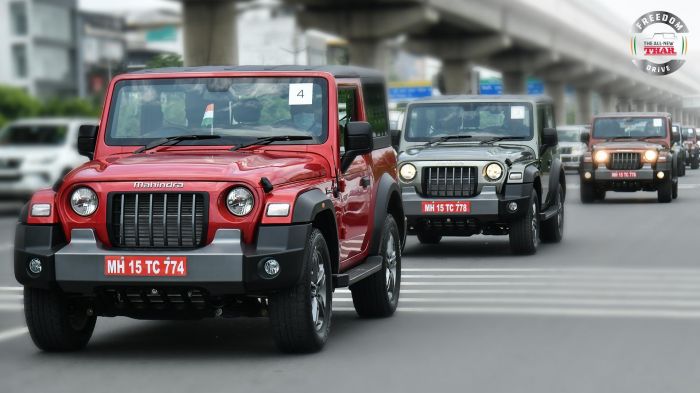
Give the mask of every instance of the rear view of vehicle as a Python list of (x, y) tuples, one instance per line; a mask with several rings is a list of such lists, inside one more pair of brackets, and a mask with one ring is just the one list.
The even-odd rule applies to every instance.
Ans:
[(558, 139), (559, 145), (558, 143), (557, 153), (559, 156), (565, 170), (578, 170), (582, 156), (587, 150), (587, 145), (581, 141), (581, 134), (587, 131), (587, 127), (584, 125), (570, 125), (568, 126), (561, 126), (557, 127)]
[(690, 166), (690, 169), (698, 169), (700, 166), (700, 147), (698, 144), (698, 137), (696, 128), (692, 126), (687, 126), (685, 125), (681, 127), (683, 141), (685, 148), (687, 154), (686, 165)]
[(646, 191), (658, 192), (658, 202), (671, 202), (678, 194), (677, 162), (672, 149), (672, 135), (669, 113), (615, 113), (600, 115), (594, 118), (591, 134), (583, 137), (589, 141), (590, 152), (585, 155), (581, 167), (581, 201), (587, 203), (604, 199), (607, 191), (625, 192)]
[(77, 138), (78, 130), (81, 125), (97, 125), (97, 119), (72, 119), (48, 118), (46, 119), (25, 119), (11, 123), (0, 132), (0, 198), (26, 200), (36, 191), (41, 188), (50, 187), (71, 170), (88, 160), (77, 152), (75, 142)]

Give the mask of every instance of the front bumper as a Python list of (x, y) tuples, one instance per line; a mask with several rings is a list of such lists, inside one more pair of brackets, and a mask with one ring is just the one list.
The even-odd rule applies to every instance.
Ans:
[[(59, 226), (33, 226), (20, 223), (17, 227), (15, 250), (15, 276), (20, 283), (26, 286), (46, 288), (57, 287), (66, 292), (91, 295), (108, 288), (159, 287), (196, 288), (212, 295), (263, 294), (291, 287), (298, 281), (301, 273), (304, 249), (311, 224), (260, 227), (255, 245), (242, 244), (240, 231), (236, 229), (219, 229), (212, 243), (202, 248), (189, 250), (175, 249), (171, 250), (107, 248), (96, 240), (93, 229), (74, 229), (71, 235), (71, 241), (66, 244)], [(141, 277), (105, 276), (105, 256), (121, 256), (175, 256), (187, 258), (187, 275), (183, 277)], [(267, 278), (262, 269), (262, 263), (271, 258), (277, 259), (281, 267), (280, 272), (275, 278)], [(37, 257), (42, 263), (43, 268), (40, 274), (34, 275), (27, 270), (28, 262)]]
[(51, 175), (48, 173), (21, 173), (17, 171), (0, 170), (0, 197), (9, 198), (25, 198), (30, 196), (39, 189), (44, 188), (51, 187), (53, 183)]
[[(431, 225), (430, 230), (452, 235), (469, 234), (493, 230), (500, 233), (502, 227), (498, 224), (504, 224), (524, 216), (527, 210), (533, 184), (525, 183), (523, 184), (505, 184), (505, 193), (498, 193), (495, 186), (484, 186), (479, 194), (470, 198), (458, 198), (444, 197), (436, 198), (424, 197), (418, 194), (414, 187), (403, 187), (402, 194), (404, 213), (408, 222), (409, 233), (414, 234), (425, 225)], [(470, 212), (457, 214), (435, 213), (423, 213), (423, 203), (433, 201), (470, 202)], [(518, 210), (511, 212), (507, 207), (510, 202), (515, 202)], [(464, 226), (449, 224), (463, 222)], [(439, 226), (432, 226), (439, 222)]]
[[(632, 191), (640, 189), (655, 189), (660, 183), (672, 178), (672, 164), (669, 162), (660, 162), (653, 166), (648, 163), (644, 164), (641, 169), (635, 170), (612, 170), (605, 167), (594, 167), (592, 163), (583, 163), (581, 166), (581, 182), (595, 183), (598, 186), (609, 190)], [(662, 179), (658, 179), (659, 172), (663, 172), (664, 175)], [(587, 174), (590, 174), (590, 178), (586, 178)]]

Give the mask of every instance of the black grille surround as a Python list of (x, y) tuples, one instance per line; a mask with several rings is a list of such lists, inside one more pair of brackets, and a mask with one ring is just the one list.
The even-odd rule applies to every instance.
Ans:
[(641, 158), (641, 153), (635, 152), (611, 152), (610, 155), (609, 163), (607, 164), (607, 168), (613, 170), (637, 170), (642, 168), (643, 164)]
[(108, 194), (107, 228), (112, 246), (116, 248), (170, 249), (177, 248), (196, 248), (204, 245), (206, 239), (208, 218), (208, 194), (195, 192), (118, 192)]
[(439, 167), (424, 167), (421, 181), (423, 195), (427, 197), (472, 197), (477, 195), (477, 178), (478, 168), (474, 166), (443, 166)]

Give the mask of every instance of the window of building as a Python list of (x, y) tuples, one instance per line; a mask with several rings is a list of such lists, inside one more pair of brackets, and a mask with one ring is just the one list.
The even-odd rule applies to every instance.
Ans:
[(26, 35), (28, 30), (26, 3), (17, 1), (19, 2), (13, 2), (9, 4), (11, 25), (12, 32), (16, 35)]
[(15, 77), (20, 78), (26, 78), (28, 73), (27, 52), (25, 44), (16, 44), (12, 46), (12, 58), (14, 70)]

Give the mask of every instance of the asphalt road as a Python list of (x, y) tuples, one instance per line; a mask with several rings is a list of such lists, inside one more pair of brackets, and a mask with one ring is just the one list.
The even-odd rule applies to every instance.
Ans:
[(681, 179), (680, 198), (671, 204), (657, 204), (655, 193), (613, 194), (603, 203), (580, 205), (576, 176), (569, 176), (565, 240), (560, 244), (542, 246), (535, 257), (515, 257), (508, 252), (506, 237), (447, 238), (439, 246), (421, 246), (411, 237), (405, 251), (400, 309), (393, 318), (382, 320), (359, 320), (351, 309), (348, 292), (336, 293), (332, 335), (323, 353), (299, 356), (279, 354), (272, 344), (267, 319), (209, 320), (198, 322), (167, 322), (135, 321), (122, 318), (99, 320), (93, 340), (84, 352), (69, 354), (46, 354), (36, 351), (23, 327), (21, 295), (13, 278), (11, 248), (16, 208), (3, 206), (0, 221), (0, 392), (151, 391), (249, 392), (320, 391), (359, 392), (426, 392), (439, 391), (504, 392), (691, 392), (700, 387), (700, 261), (697, 256), (700, 191), (700, 169)]

